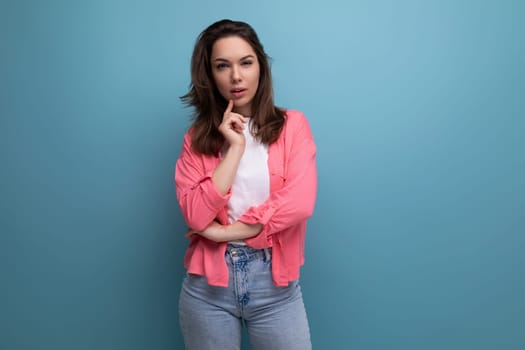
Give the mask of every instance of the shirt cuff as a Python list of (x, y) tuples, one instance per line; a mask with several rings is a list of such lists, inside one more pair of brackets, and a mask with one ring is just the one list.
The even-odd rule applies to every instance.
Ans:
[(254, 224), (259, 223), (263, 225), (261, 232), (257, 235), (251, 238), (245, 239), (246, 244), (251, 247), (258, 249), (262, 249), (272, 247), (273, 245), (272, 235), (269, 228), (268, 223), (272, 217), (275, 212), (276, 208), (272, 206), (268, 206), (268, 207), (262, 210), (256, 207), (251, 208), (238, 220), (247, 224)]

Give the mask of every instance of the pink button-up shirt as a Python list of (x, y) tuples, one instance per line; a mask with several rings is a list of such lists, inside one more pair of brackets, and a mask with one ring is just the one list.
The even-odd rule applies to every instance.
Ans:
[[(272, 248), (272, 273), (274, 284), (278, 286), (286, 286), (288, 282), (298, 279), (300, 267), (304, 262), (304, 245), (307, 219), (312, 215), (315, 203), (317, 187), (316, 148), (308, 122), (300, 111), (288, 110), (286, 114), (286, 121), (278, 140), (269, 146), (268, 163), (270, 179), (270, 196), (263, 204), (249, 208), (238, 220), (247, 224), (261, 223), (264, 227), (257, 236), (244, 240), (248, 245), (255, 248)], [(228, 224), (227, 204), (232, 192), (222, 195), (218, 192), (212, 179), (212, 174), (220, 161), (220, 157), (197, 154), (192, 150), (190, 132), (185, 134), (183, 147), (175, 168), (176, 193), (183, 217), (190, 228), (197, 230), (203, 230), (215, 219), (222, 224)], [(192, 235), (184, 260), (184, 265), (189, 273), (204, 275), (210, 285), (226, 287), (228, 283), (228, 270), (225, 259), (226, 242), (215, 242), (198, 235)]]

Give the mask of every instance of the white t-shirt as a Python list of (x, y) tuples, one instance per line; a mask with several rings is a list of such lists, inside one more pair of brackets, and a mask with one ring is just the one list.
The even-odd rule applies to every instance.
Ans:
[(270, 192), (270, 182), (268, 164), (268, 146), (262, 143), (258, 142), (250, 132), (250, 121), (243, 130), (246, 140), (245, 150), (239, 164), (237, 172), (233, 182), (231, 190), (232, 194), (227, 206), (230, 223), (237, 221), (245, 212), (248, 208), (262, 204), (269, 196)]

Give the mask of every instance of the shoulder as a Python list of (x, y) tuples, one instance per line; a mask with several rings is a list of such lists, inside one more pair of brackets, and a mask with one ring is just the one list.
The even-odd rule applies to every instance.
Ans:
[(191, 145), (192, 144), (195, 133), (195, 128), (192, 124), (186, 131), (184, 135), (184, 143)]
[(289, 124), (296, 124), (307, 123), (306, 117), (305, 116), (301, 111), (297, 110), (289, 109), (290, 110), (285, 110), (285, 115), (286, 123)]
[(194, 131), (192, 127), (185, 132), (183, 142), (183, 152), (194, 155), (194, 156), (198, 155), (195, 151), (192, 146), (193, 141), (193, 137)]
[(307, 119), (303, 112), (296, 110), (290, 110), (285, 110), (285, 128), (289, 134), (291, 132), (295, 134), (301, 131), (306, 134), (311, 135), (310, 127)]
[(201, 159), (201, 160), (206, 162), (209, 161), (214, 161), (219, 158), (219, 155), (210, 155), (199, 152), (195, 150), (193, 146), (194, 136), (195, 133), (192, 127), (185, 132), (184, 137), (182, 148), (182, 156)]
[(191, 129), (185, 132), (183, 139), (183, 147), (186, 148), (191, 149), (192, 139), (192, 135), (193, 133)]

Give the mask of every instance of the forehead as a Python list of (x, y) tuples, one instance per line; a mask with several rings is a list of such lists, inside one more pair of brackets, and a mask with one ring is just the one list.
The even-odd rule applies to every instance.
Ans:
[(236, 36), (231, 36), (218, 39), (213, 45), (212, 50), (212, 59), (220, 58), (230, 60), (237, 60), (248, 55), (256, 56), (255, 52), (252, 47), (247, 41), (240, 37)]

